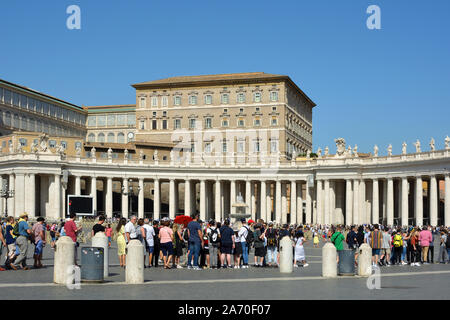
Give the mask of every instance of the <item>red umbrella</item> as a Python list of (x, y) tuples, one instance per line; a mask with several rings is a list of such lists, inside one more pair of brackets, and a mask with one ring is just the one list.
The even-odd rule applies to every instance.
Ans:
[(189, 216), (183, 215), (179, 215), (174, 219), (174, 223), (181, 224), (183, 224), (186, 228), (188, 224), (188, 223), (192, 221), (193, 219)]

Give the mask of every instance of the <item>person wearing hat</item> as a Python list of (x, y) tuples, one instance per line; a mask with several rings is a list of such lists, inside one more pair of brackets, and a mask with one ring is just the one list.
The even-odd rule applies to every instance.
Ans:
[(20, 253), (14, 262), (10, 265), (13, 270), (18, 270), (21, 265), (23, 270), (29, 270), (26, 264), (26, 260), (28, 251), (28, 241), (31, 233), (31, 229), (28, 224), (28, 216), (25, 212), (20, 215), (18, 223), (19, 224), (18, 229), (19, 227), (18, 234), (19, 234), (16, 240), (16, 244), (19, 248)]
[(32, 230), (32, 234), (34, 237), (35, 248), (34, 257), (34, 268), (42, 268), (43, 266), (41, 261), (42, 259), (43, 248), (45, 245), (45, 233), (44, 224), (45, 220), (44, 217), (38, 217), (37, 222), (37, 223), (33, 225)]
[[(243, 260), (243, 264), (242, 268), (248, 268), (248, 259), (249, 249), (247, 241), (250, 232), (252, 232), (249, 227), (247, 227), (245, 218), (242, 218), (241, 221), (242, 222), (242, 226), (239, 231), (237, 237), (240, 241), (236, 241), (236, 248), (239, 248), (237, 244), (239, 242), (240, 242), (241, 252)], [(239, 264), (237, 266), (239, 269)], [(249, 220), (249, 224), (251, 220)]]

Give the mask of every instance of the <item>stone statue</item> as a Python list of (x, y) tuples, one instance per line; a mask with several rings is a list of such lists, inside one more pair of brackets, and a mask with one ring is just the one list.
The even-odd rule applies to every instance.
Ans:
[(392, 146), (390, 143), (387, 149), (388, 153), (389, 158), (390, 157), (392, 156)]
[(17, 149), (17, 153), (22, 153), (23, 152), (23, 148), (21, 143), (19, 141)]
[(91, 157), (92, 159), (96, 159), (96, 151), (95, 147), (92, 147), (91, 152)]
[(154, 161), (158, 161), (159, 160), (158, 157), (158, 150), (155, 150), (153, 155), (153, 159)]
[(350, 157), (351, 157), (352, 154), (352, 150), (350, 144), (347, 149), (347, 156)]
[(108, 160), (112, 159), (112, 154), (113, 152), (111, 148), (109, 148), (107, 152), (107, 154)]
[(45, 133), (41, 135), (40, 136), (40, 151), (43, 152), (48, 152), (48, 144), (49, 136)]
[(337, 148), (336, 157), (340, 157), (345, 156), (346, 150), (346, 144), (345, 139), (341, 138), (339, 138), (334, 140), (336, 144), (336, 150)]
[(65, 154), (65, 150), (66, 151), (65, 147), (60, 143), (57, 148), (57, 152), (62, 158)]
[(407, 146), (406, 142), (403, 142), (402, 147), (402, 154), (405, 155), (407, 154)]
[(139, 159), (140, 161), (144, 160), (144, 154), (143, 150), (140, 150), (139, 155)]
[(434, 138), (431, 138), (430, 145), (430, 149), (431, 151), (435, 151), (435, 142)]
[(317, 151), (317, 155), (319, 159), (320, 158), (322, 157), (322, 151), (320, 147), (319, 147)]
[(327, 145), (326, 148), (324, 150), (324, 155), (327, 156), (329, 155), (329, 149)]
[(36, 142), (32, 142), (34, 143), (31, 145), (31, 152), (35, 154), (38, 153), (38, 144)]
[(378, 153), (379, 149), (377, 145), (375, 145), (374, 148), (374, 157), (378, 157)]
[(415, 144), (416, 149), (416, 153), (420, 153), (421, 151), (420, 141), (418, 139)]
[(14, 153), (14, 150), (12, 142), (10, 145), (9, 143), (9, 152), (10, 154)]
[(355, 157), (359, 157), (358, 156), (357, 148), (358, 148), (356, 144), (355, 145), (355, 146), (353, 150), (353, 153)]
[(126, 148), (124, 151), (124, 159), (128, 160), (129, 154), (129, 152)]
[(445, 141), (445, 149), (448, 150), (450, 149), (450, 137), (446, 136)]
[(310, 159), (311, 155), (311, 152), (308, 148), (307, 152), (307, 156), (306, 154), (307, 159)]
[(171, 150), (170, 153), (170, 161), (173, 162), (174, 162), (174, 156), (175, 158), (174, 154), (174, 150)]
[(76, 148), (76, 155), (77, 157), (81, 156), (81, 150), (82, 152), (81, 147), (79, 144)]

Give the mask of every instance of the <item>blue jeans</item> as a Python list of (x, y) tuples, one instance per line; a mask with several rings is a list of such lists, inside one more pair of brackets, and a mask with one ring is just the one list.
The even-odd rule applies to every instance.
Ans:
[(189, 242), (189, 249), (188, 262), (188, 266), (192, 266), (191, 263), (192, 259), (192, 255), (194, 255), (194, 267), (198, 267), (198, 259), (200, 252), (201, 243), (195, 242)]
[(248, 249), (247, 244), (244, 240), (244, 242), (241, 242), (242, 249), (243, 263), (244, 265), (248, 265)]
[(448, 261), (450, 264), (450, 248), (447, 248), (447, 255)]
[(268, 246), (267, 249), (267, 257), (268, 255), (267, 262), (270, 263), (277, 263), (277, 249), (276, 245), (275, 247)]
[(405, 261), (407, 251), (407, 247), (403, 246), (403, 248), (401, 256), (401, 261)]

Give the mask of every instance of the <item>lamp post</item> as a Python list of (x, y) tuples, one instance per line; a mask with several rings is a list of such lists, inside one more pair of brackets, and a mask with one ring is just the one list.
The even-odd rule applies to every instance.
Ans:
[(132, 214), (132, 196), (133, 196), (135, 192), (133, 191), (137, 190), (138, 194), (141, 188), (139, 187), (141, 186), (137, 186), (137, 189), (132, 186), (133, 179), (129, 179), (128, 182), (128, 189), (127, 189), (124, 187), (122, 187), (122, 194), (128, 196), (128, 201), (129, 201), (128, 205), (129, 213)]
[(5, 217), (8, 217), (8, 200), (9, 198), (13, 198), (14, 196), (15, 191), (13, 190), (9, 190), (9, 185), (7, 181), (4, 183), (3, 187), (0, 191), (0, 197), (6, 199), (5, 204)]

